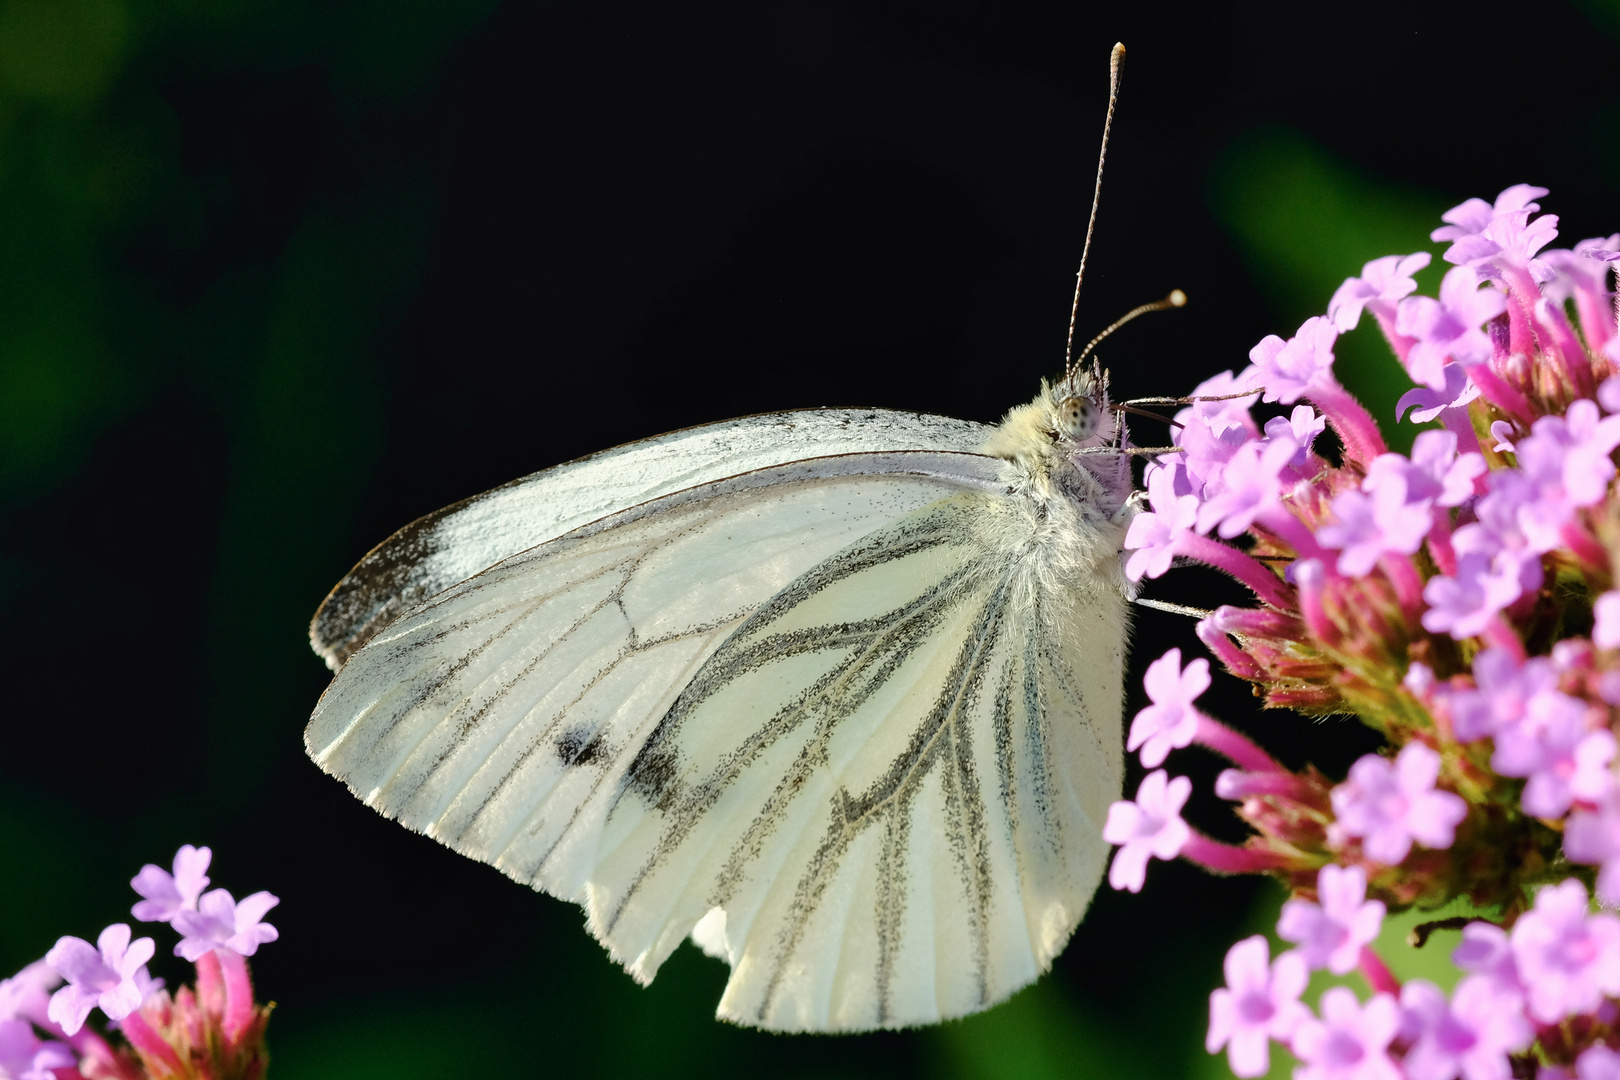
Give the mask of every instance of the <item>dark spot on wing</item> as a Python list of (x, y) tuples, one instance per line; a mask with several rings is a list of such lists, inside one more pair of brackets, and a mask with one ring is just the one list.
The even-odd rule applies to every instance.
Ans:
[(585, 766), (606, 760), (611, 756), (600, 732), (593, 732), (587, 728), (573, 728), (563, 733), (556, 741), (556, 750), (559, 760), (566, 766)]

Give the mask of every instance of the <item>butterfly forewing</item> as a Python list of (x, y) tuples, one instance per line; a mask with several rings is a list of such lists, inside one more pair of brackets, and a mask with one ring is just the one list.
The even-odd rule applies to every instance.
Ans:
[(728, 477), (800, 459), (897, 449), (971, 451), (982, 445), (991, 428), (943, 416), (876, 409), (810, 409), (758, 415), (689, 428), (617, 447), (529, 475), (416, 520), (373, 549), (332, 591), (311, 622), (311, 644), (335, 671), (378, 630), (425, 600), (512, 555), (628, 507)]

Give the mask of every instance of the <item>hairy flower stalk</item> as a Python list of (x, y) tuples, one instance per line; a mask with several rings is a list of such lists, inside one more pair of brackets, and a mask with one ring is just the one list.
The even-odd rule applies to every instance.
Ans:
[[(185, 845), (174, 858), (173, 873), (148, 863), (130, 884), (143, 898), (131, 911), (141, 921), (171, 923), (183, 936), (173, 951), (196, 964), (196, 982), (170, 995), (145, 969), (156, 948), (151, 938), (134, 939), (126, 923), (104, 929), (96, 944), (64, 936), (45, 958), (0, 984), (0, 1076), (28, 1080), (261, 1080), (269, 1063), (263, 1036), (273, 1006), (256, 1003), (246, 957), (279, 935), (261, 916), (279, 901), (268, 893), (256, 893), (237, 904), (223, 888), (205, 894), (211, 850)], [(111, 1043), (85, 1025), (97, 1009), (121, 1031), (123, 1045)]]
[[(1198, 625), (1198, 637), (1228, 673), (1253, 684), (1264, 704), (1314, 715), (1353, 713), (1388, 742), (1336, 784), (1311, 767), (1292, 772), (1194, 706), (1210, 682), (1207, 661), (1166, 653), (1146, 675), (1151, 704), (1133, 722), (1128, 745), (1153, 770), (1135, 800), (1114, 805), (1104, 837), (1121, 845), (1109, 878), (1116, 888), (1142, 889), (1151, 858), (1183, 857), (1217, 872), (1268, 872), (1291, 890), (1276, 932), (1297, 947), (1270, 961), (1259, 937), (1235, 944), (1227, 962), (1227, 988), (1212, 995), (1209, 1046), (1245, 1078), (1265, 1072), (1273, 1041), (1302, 1061), (1296, 1077), (1410, 1077), (1419, 1080), (1620, 1077), (1620, 917), (1592, 910), (1591, 899), (1620, 906), (1620, 787), (1615, 777), (1620, 696), (1620, 504), (1614, 456), (1620, 441), (1620, 341), (1613, 273), (1620, 264), (1620, 234), (1550, 251), (1558, 219), (1538, 211), (1544, 189), (1518, 184), (1490, 203), (1474, 198), (1446, 213), (1433, 234), (1449, 267), (1435, 297), (1419, 295), (1413, 274), (1431, 261), (1426, 252), (1371, 261), (1288, 340), (1269, 336), (1250, 352), (1250, 366), (1194, 387), (1195, 398), (1248, 397), (1199, 401), (1175, 415), (1177, 451), (1147, 466), (1147, 505), (1128, 532), (1126, 570), (1134, 581), (1194, 562), (1223, 571), (1254, 593), (1255, 607), (1220, 607)], [(1451, 995), (1421, 980), (1401, 985), (1371, 946), (1386, 911), (1434, 908), (1462, 897), (1489, 915), (1469, 923), (1454, 957), (1461, 978)], [(1425, 426), (1408, 456), (1389, 452), (1377, 424), (1333, 376), (1335, 338), (1370, 314), (1413, 383), (1397, 413)], [(1191, 783), (1162, 769), (1170, 753), (1197, 743), (1233, 761), (1215, 787), (1254, 832), (1241, 847), (1215, 843), (1180, 821)], [(1322, 996), (1319, 1015), (1298, 1000), (1307, 969), (1363, 973), (1371, 998), (1337, 986)], [(1341, 444), (1336, 463), (1316, 450), (1317, 438), (1330, 428)], [(1293, 409), (1260, 424), (1252, 411), (1264, 402)]]

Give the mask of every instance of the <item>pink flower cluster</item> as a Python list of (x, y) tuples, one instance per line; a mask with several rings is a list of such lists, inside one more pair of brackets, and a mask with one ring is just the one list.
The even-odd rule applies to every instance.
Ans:
[[(171, 873), (148, 863), (130, 884), (144, 898), (131, 909), (137, 920), (169, 923), (183, 935), (173, 952), (196, 964), (195, 987), (181, 987), (172, 997), (146, 969), (156, 950), (152, 937), (133, 939), (129, 925), (117, 922), (103, 930), (94, 945), (78, 937), (63, 936), (43, 958), (0, 984), (0, 1076), (22, 1080), (205, 1080), (259, 1080), (268, 1064), (262, 1040), (270, 1009), (256, 1003), (245, 958), (278, 936), (276, 929), (260, 919), (279, 900), (263, 891), (236, 903), (223, 888), (205, 893), (211, 850), (184, 845), (177, 853)], [(117, 1047), (85, 1024), (98, 1008), (128, 1044)]]
[[(1172, 650), (1147, 671), (1149, 706), (1135, 718), (1127, 744), (1152, 771), (1133, 800), (1112, 807), (1103, 835), (1118, 846), (1109, 879), (1116, 888), (1140, 890), (1151, 858), (1181, 857), (1220, 872), (1272, 873), (1293, 890), (1275, 930), (1298, 947), (1272, 960), (1264, 937), (1237, 943), (1227, 957), (1227, 988), (1212, 995), (1209, 1050), (1225, 1049), (1238, 1076), (1263, 1074), (1274, 1042), (1300, 1059), (1299, 1079), (1410, 1077), (1417, 1080), (1620, 1077), (1620, 917), (1590, 910), (1590, 897), (1620, 907), (1620, 786), (1615, 775), (1620, 698), (1620, 511), (1614, 455), (1620, 444), (1620, 332), (1612, 273), (1620, 261), (1620, 234), (1550, 251), (1558, 219), (1538, 212), (1544, 189), (1518, 184), (1489, 203), (1474, 198), (1446, 213), (1431, 238), (1449, 244), (1437, 297), (1418, 295), (1415, 274), (1431, 262), (1426, 252), (1371, 261), (1289, 340), (1269, 336), (1250, 352), (1250, 367), (1206, 381), (1175, 419), (1177, 449), (1147, 468), (1147, 509), (1133, 520), (1126, 543), (1128, 577), (1157, 577), (1184, 561), (1224, 570), (1255, 593), (1257, 607), (1220, 607), (1199, 624), (1199, 637), (1231, 674), (1254, 683), (1267, 704), (1312, 714), (1353, 713), (1387, 738), (1388, 750), (1361, 758), (1338, 784), (1311, 768), (1291, 772), (1193, 704), (1211, 682), (1207, 663)], [(1376, 423), (1333, 376), (1333, 344), (1370, 313), (1415, 384), (1397, 410), (1424, 425), (1409, 456), (1390, 452)], [(1386, 911), (1436, 907), (1462, 897), (1480, 910), (1453, 957), (1460, 979), (1450, 995), (1423, 981), (1398, 984), (1371, 946)], [(1170, 752), (1197, 743), (1234, 762), (1215, 784), (1255, 832), (1240, 847), (1214, 842), (1180, 819), (1192, 785), (1161, 768)], [(1346, 986), (1329, 989), (1314, 1012), (1299, 1000), (1310, 969), (1360, 971), (1374, 992), (1364, 1003)], [(1260, 424), (1251, 410), (1263, 401), (1293, 408)], [(1315, 443), (1326, 428), (1338, 437), (1337, 465)]]

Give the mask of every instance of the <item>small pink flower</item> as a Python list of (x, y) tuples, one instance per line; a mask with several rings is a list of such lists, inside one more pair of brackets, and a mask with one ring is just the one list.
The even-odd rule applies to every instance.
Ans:
[(1592, 731), (1587, 726), (1585, 702), (1557, 692), (1547, 692), (1530, 699), (1524, 718), (1497, 731), (1491, 765), (1502, 776), (1529, 778), (1521, 798), (1526, 813), (1539, 817), (1559, 817), (1567, 812), (1574, 798), (1594, 804), (1610, 789), (1608, 766), (1616, 751), (1615, 737), (1606, 730)]
[(1563, 841), (1565, 854), (1572, 862), (1602, 866), (1596, 881), (1595, 893), (1604, 904), (1620, 907), (1620, 789), (1611, 786), (1602, 799), (1598, 800), (1596, 811), (1577, 809), (1567, 820)]
[(77, 1033), (93, 1008), (99, 1006), (110, 1019), (121, 1020), (143, 1004), (143, 988), (151, 984), (143, 966), (154, 955), (155, 947), (152, 938), (131, 939), (130, 927), (121, 923), (108, 926), (100, 935), (96, 947), (77, 937), (63, 936), (46, 956), (46, 963), (69, 982), (51, 997), (47, 1017), (70, 1035)]
[(1194, 529), (1199, 499), (1193, 494), (1177, 494), (1175, 488), (1175, 469), (1156, 465), (1147, 470), (1147, 487), (1151, 511), (1137, 514), (1132, 520), (1123, 547), (1131, 553), (1126, 565), (1126, 575), (1131, 581), (1162, 576), (1170, 567), (1177, 550), (1178, 541)]
[(1328, 307), (1328, 317), (1340, 333), (1356, 328), (1364, 307), (1386, 318), (1393, 318), (1395, 302), (1413, 293), (1418, 285), (1411, 275), (1427, 266), (1432, 261), (1428, 252), (1420, 252), (1406, 256), (1390, 255), (1364, 264), (1361, 277), (1346, 279), (1333, 296)]
[(1312, 969), (1325, 967), (1336, 974), (1345, 975), (1357, 966), (1362, 948), (1377, 937), (1386, 909), (1381, 901), (1365, 899), (1366, 878), (1362, 868), (1327, 864), (1319, 872), (1316, 886), (1321, 904), (1293, 898), (1284, 904), (1277, 927), (1279, 937), (1299, 945), (1299, 952)]
[(1441, 219), (1451, 224), (1432, 231), (1431, 240), (1453, 242), (1442, 257), (1448, 262), (1476, 270), (1481, 276), (1501, 277), (1503, 265), (1527, 269), (1537, 282), (1549, 282), (1555, 277), (1555, 270), (1534, 256), (1556, 237), (1558, 216), (1544, 215), (1532, 221), (1529, 216), (1540, 208), (1533, 200), (1548, 194), (1547, 189), (1520, 183), (1503, 190), (1493, 205), (1476, 198), (1470, 199), (1443, 214)]
[(1140, 759), (1145, 767), (1153, 768), (1163, 763), (1170, 749), (1190, 746), (1196, 733), (1199, 714), (1193, 703), (1210, 685), (1209, 663), (1205, 658), (1194, 658), (1182, 671), (1180, 648), (1172, 648), (1147, 668), (1143, 683), (1153, 704), (1140, 711), (1133, 720), (1126, 749), (1133, 752), (1141, 747)]
[(1309, 465), (1310, 455), (1315, 439), (1326, 430), (1327, 419), (1307, 404), (1295, 405), (1289, 417), (1274, 417), (1266, 422), (1264, 430), (1265, 437), (1274, 441), (1285, 437), (1293, 440), (1298, 448), (1288, 464), (1290, 468), (1303, 469)]
[(1476, 975), (1459, 984), (1449, 1004), (1440, 988), (1420, 978), (1406, 982), (1401, 989), (1402, 1038), (1412, 1044), (1402, 1064), (1409, 1080), (1508, 1080), (1511, 1075), (1507, 1054), (1528, 1048), (1533, 1034), (1517, 995), (1501, 993), (1491, 980)]
[(210, 881), (206, 873), (211, 857), (211, 849), (183, 845), (173, 859), (173, 875), (152, 864), (146, 864), (130, 883), (135, 891), (146, 898), (133, 906), (132, 913), (137, 920), (169, 922), (180, 910), (196, 910), (198, 899)]
[(1326, 548), (1341, 550), (1336, 565), (1340, 574), (1357, 578), (1368, 574), (1385, 553), (1411, 555), (1419, 549), (1432, 524), (1429, 506), (1426, 502), (1408, 502), (1405, 478), (1398, 476), (1385, 477), (1369, 494), (1359, 490), (1343, 491), (1331, 503), (1335, 521), (1318, 529), (1317, 537)]
[(1322, 1020), (1311, 1018), (1299, 1025), (1291, 1047), (1304, 1065), (1294, 1072), (1295, 1080), (1401, 1080), (1401, 1074), (1387, 1052), (1399, 1026), (1399, 1008), (1395, 999), (1387, 994), (1376, 994), (1363, 1008), (1348, 987), (1336, 986), (1326, 989), (1321, 998)]
[(1109, 879), (1112, 888), (1139, 892), (1144, 883), (1147, 864), (1151, 856), (1166, 860), (1177, 857), (1190, 835), (1190, 829), (1178, 816), (1191, 792), (1191, 781), (1185, 777), (1168, 778), (1163, 769), (1148, 774), (1141, 783), (1135, 801), (1116, 801), (1110, 806), (1103, 831), (1105, 842), (1121, 845), (1111, 865)]
[(1602, 649), (1613, 649), (1620, 648), (1620, 590), (1610, 590), (1599, 596), (1593, 605), (1594, 627), (1592, 634), (1593, 644)]
[(1590, 506), (1602, 501), (1616, 469), (1609, 457), (1620, 442), (1620, 416), (1602, 417), (1596, 404), (1584, 399), (1573, 402), (1562, 416), (1545, 416), (1534, 421), (1531, 437), (1519, 440), (1515, 447), (1521, 472), (1530, 482), (1540, 507), (1520, 513), (1540, 517), (1548, 516), (1548, 508), (1555, 508), (1550, 516), (1562, 521), (1570, 508)]
[(55, 1069), (72, 1069), (77, 1063), (74, 1055), (68, 1046), (56, 1041), (46, 1041), (39, 1039), (30, 1023), (22, 1020), (0, 1020), (0, 1076), (12, 1080), (56, 1080)]
[(1503, 649), (1487, 649), (1479, 653), (1474, 660), (1473, 669), (1477, 689), (1460, 691), (1451, 695), (1450, 702), (1455, 736), (1462, 741), (1471, 741), (1491, 735), (1516, 723), (1527, 714), (1530, 702), (1544, 694), (1556, 693), (1558, 677), (1550, 661), (1544, 658), (1532, 658), (1521, 663), (1513, 654)]
[(1281, 474), (1299, 448), (1291, 437), (1284, 437), (1246, 442), (1236, 450), (1222, 471), (1220, 491), (1212, 496), (1206, 492), (1206, 500), (1199, 509), (1196, 524), (1197, 531), (1206, 534), (1217, 525), (1219, 536), (1230, 539), (1246, 531), (1258, 517), (1279, 505), (1283, 486)]
[(1441, 283), (1439, 300), (1423, 296), (1411, 296), (1401, 301), (1397, 309), (1395, 323), (1396, 333), (1416, 339), (1407, 355), (1405, 365), (1413, 381), (1441, 391), (1446, 385), (1444, 370), (1448, 360), (1454, 360), (1466, 367), (1488, 361), (1494, 352), (1491, 342), (1481, 325), (1505, 311), (1507, 297), (1495, 288), (1480, 288), (1478, 275), (1471, 268), (1459, 267), (1448, 272)]
[(1519, 918), (1511, 932), (1512, 953), (1527, 991), (1530, 1013), (1537, 1020), (1547, 1024), (1596, 1009), (1605, 995), (1620, 993), (1620, 918), (1607, 913), (1587, 914), (1588, 894), (1579, 881), (1571, 879), (1556, 886), (1544, 887), (1537, 893), (1534, 908)]
[(1264, 400), (1291, 404), (1307, 393), (1309, 388), (1321, 378), (1330, 378), (1334, 359), (1332, 349), (1338, 335), (1333, 323), (1324, 317), (1314, 316), (1304, 322), (1294, 336), (1285, 342), (1275, 335), (1268, 335), (1250, 351), (1250, 359), (1258, 373), (1258, 383), (1264, 387)]
[(1168, 465), (1179, 457), (1184, 472), (1185, 488), (1179, 482), (1174, 489), (1177, 495), (1193, 494), (1201, 499), (1220, 491), (1220, 478), (1227, 463), (1240, 446), (1258, 437), (1259, 433), (1249, 409), (1259, 398), (1259, 391), (1247, 398), (1227, 398), (1229, 394), (1240, 392), (1254, 384), (1259, 377), (1251, 366), (1238, 378), (1227, 371), (1202, 382), (1194, 390), (1192, 396), (1226, 398), (1220, 401), (1201, 401), (1174, 414), (1174, 421), (1180, 430), (1175, 439), (1185, 452), (1158, 459)]
[(48, 1005), (51, 993), (64, 980), (48, 964), (41, 960), (28, 965), (10, 979), (0, 981), (0, 1020), (24, 1019), (43, 1026), (48, 1023)]
[(1331, 799), (1336, 819), (1334, 829), (1345, 836), (1362, 839), (1363, 852), (1373, 861), (1393, 866), (1404, 860), (1415, 840), (1434, 850), (1451, 847), (1455, 827), (1467, 814), (1465, 801), (1451, 792), (1435, 790), (1441, 757), (1423, 743), (1411, 742), (1402, 749), (1393, 763), (1377, 754), (1366, 755), (1352, 766), (1347, 781), (1332, 790)]
[(175, 954), (194, 962), (206, 952), (223, 947), (245, 956), (253, 955), (260, 944), (276, 941), (280, 935), (274, 926), (260, 921), (265, 913), (279, 903), (279, 898), (263, 891), (251, 895), (236, 904), (227, 890), (218, 889), (201, 896), (197, 911), (182, 911), (175, 916), (173, 924), (184, 936), (175, 947)]
[(1278, 957), (1274, 964), (1269, 961), (1269, 946), (1263, 935), (1256, 935), (1234, 944), (1227, 954), (1224, 965), (1227, 987), (1213, 991), (1210, 1000), (1210, 1022), (1205, 1047), (1211, 1055), (1226, 1046), (1230, 1066), (1236, 1077), (1261, 1077), (1269, 1068), (1269, 1040), (1287, 1041), (1300, 1023), (1310, 1017), (1309, 1009), (1298, 1000), (1308, 981), (1308, 971), (1301, 957), (1291, 952)]
[(1490, 981), (1495, 988), (1495, 992), (1522, 999), (1524, 990), (1508, 933), (1495, 924), (1475, 920), (1463, 927), (1461, 944), (1452, 953), (1452, 961), (1458, 968)]
[(1452, 540), (1458, 559), (1454, 576), (1437, 575), (1424, 584), (1423, 599), (1430, 606), (1421, 619), (1423, 627), (1432, 633), (1447, 633), (1459, 640), (1481, 634), (1497, 614), (1527, 592), (1539, 587), (1542, 577), (1540, 558), (1521, 549), (1506, 546), (1475, 522), (1458, 529)]
[(1426, 423), (1444, 415), (1450, 410), (1460, 410), (1481, 395), (1478, 386), (1468, 377), (1466, 367), (1457, 363), (1445, 364), (1442, 370), (1443, 386), (1438, 389), (1420, 386), (1406, 392), (1397, 400), (1396, 411), (1397, 421), (1411, 408), (1410, 420), (1414, 423)]
[(1576, 1080), (1620, 1080), (1620, 1054), (1603, 1044), (1598, 1044), (1585, 1049), (1576, 1060)]
[(1407, 501), (1449, 507), (1459, 506), (1474, 494), (1474, 479), (1486, 473), (1486, 465), (1481, 454), (1472, 452), (1459, 455), (1457, 434), (1446, 430), (1429, 430), (1417, 434), (1410, 458), (1392, 453), (1381, 455), (1370, 464), (1363, 488), (1371, 492), (1388, 480), (1398, 478), (1404, 481)]

